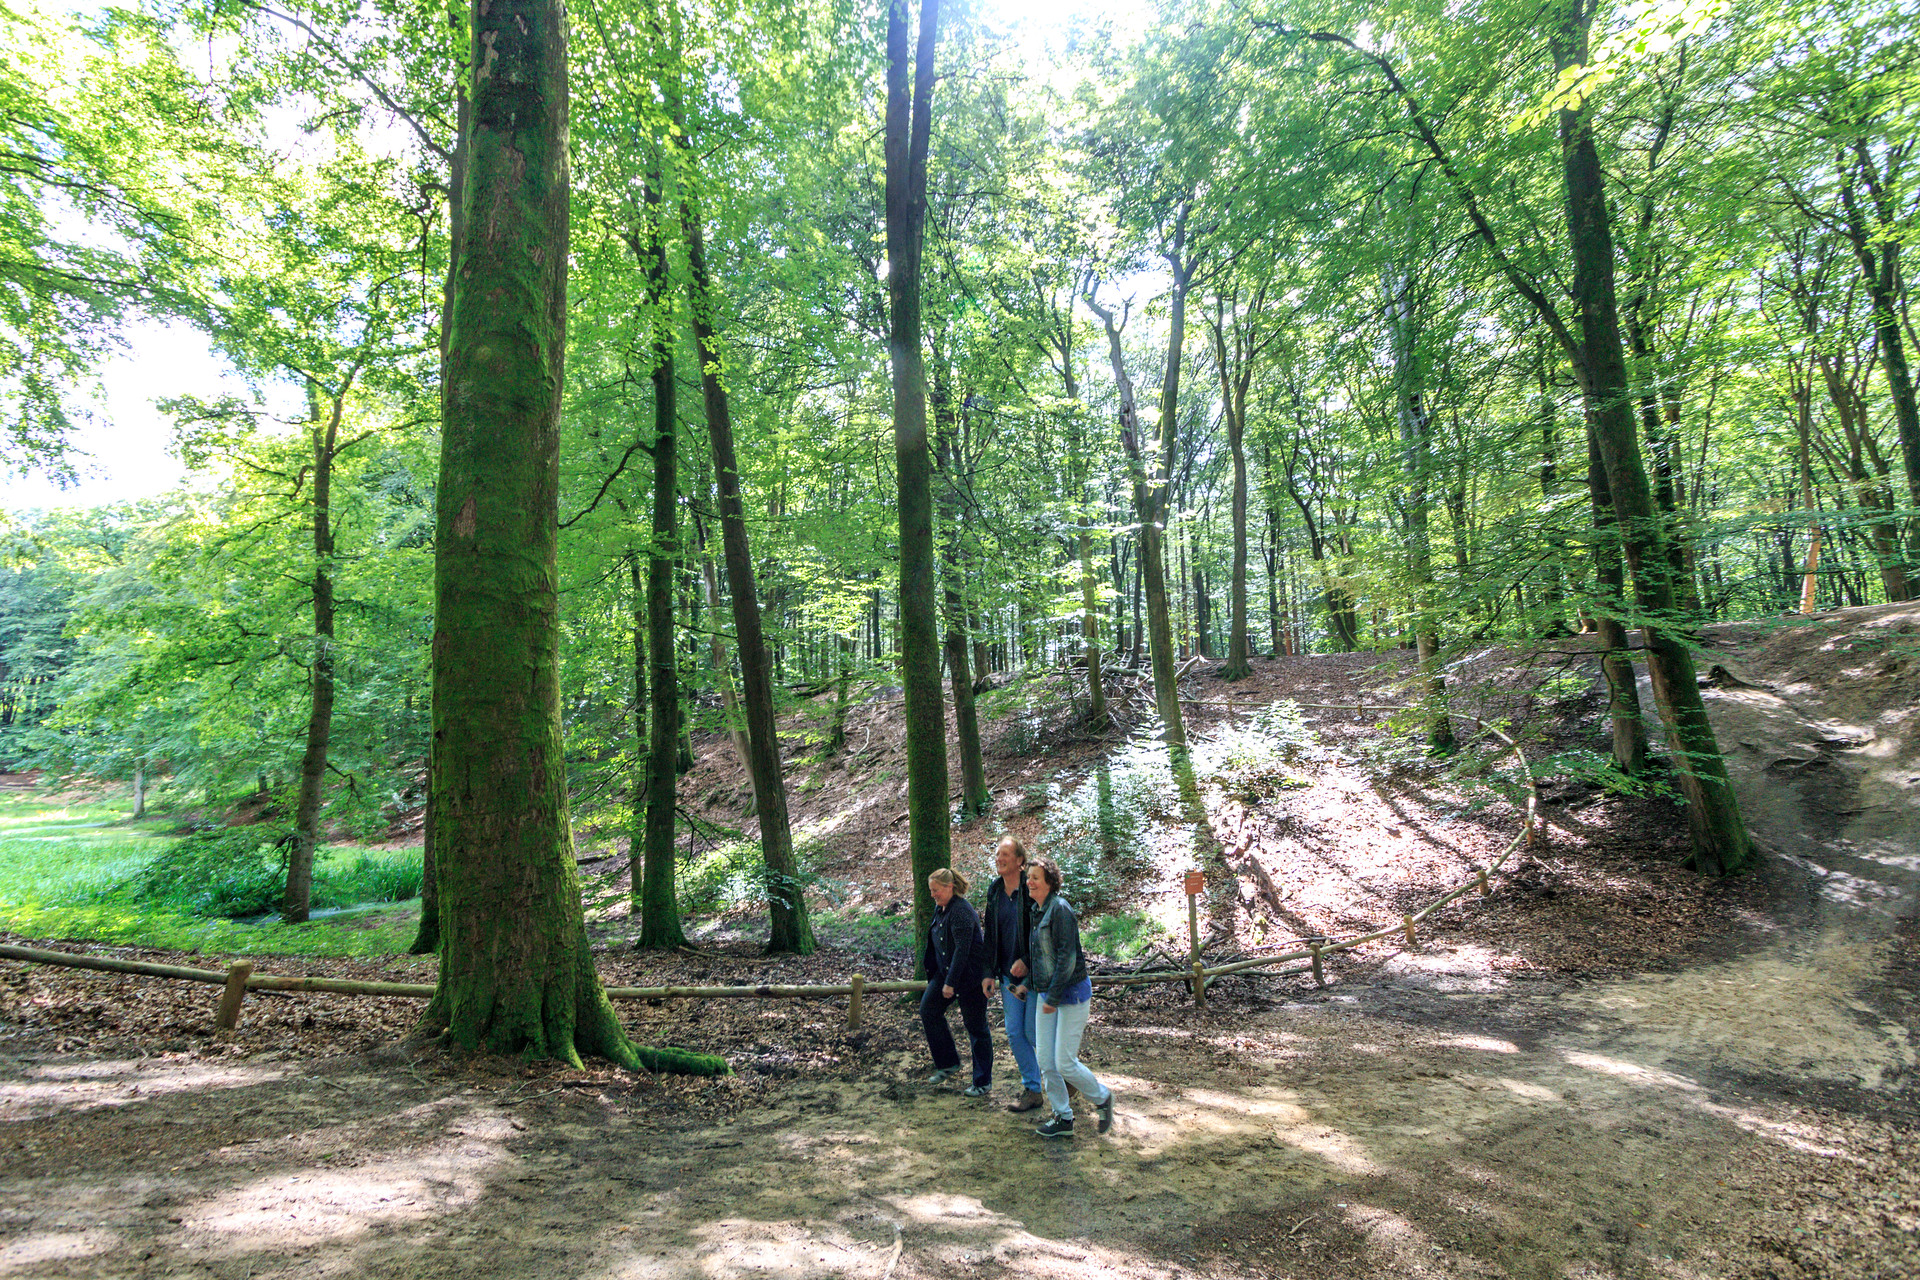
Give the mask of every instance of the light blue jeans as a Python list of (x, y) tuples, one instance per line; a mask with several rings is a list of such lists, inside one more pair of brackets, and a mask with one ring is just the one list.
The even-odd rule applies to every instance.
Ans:
[(1056, 1117), (1069, 1121), (1074, 1118), (1066, 1086), (1070, 1082), (1096, 1105), (1105, 1102), (1111, 1093), (1077, 1057), (1091, 1010), (1091, 1000), (1057, 1006), (1052, 1013), (1045, 1012), (1041, 994), (1030, 990), (1029, 999), (1034, 1005), (1036, 1054), (1041, 1071), (1046, 1099)]
[(1023, 998), (1014, 994), (1015, 980), (1002, 976), (1000, 983), (1006, 1037), (1020, 1074), (1023, 1088), (1036, 1094), (1042, 1091), (1042, 1077), (1036, 1054), (1034, 1029), (1034, 1013), (1037, 1007), (1037, 999), (1031, 996)]

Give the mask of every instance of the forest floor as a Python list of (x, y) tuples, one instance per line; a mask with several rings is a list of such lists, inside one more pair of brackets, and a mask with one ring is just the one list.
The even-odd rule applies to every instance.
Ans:
[[(1223, 978), (1200, 1006), (1178, 985), (1098, 998), (1085, 1058), (1119, 1097), (1113, 1132), (1048, 1144), (1002, 1107), (1013, 1091), (1003, 1048), (992, 1107), (920, 1082), (929, 1066), (913, 1008), (885, 998), (850, 1032), (843, 1000), (625, 1004), (636, 1037), (727, 1053), (736, 1074), (706, 1081), (398, 1054), (387, 1047), (418, 1013), (413, 1001), (252, 995), (237, 1033), (211, 1032), (212, 991), (147, 979), (0, 964), (0, 1275), (79, 1276), (1079, 1277), (1887, 1277), (1920, 1276), (1920, 920), (1920, 608), (1901, 606), (1712, 629), (1703, 661), (1713, 716), (1764, 858), (1754, 874), (1710, 883), (1679, 868), (1684, 830), (1672, 805), (1563, 781), (1546, 787), (1547, 840), (1493, 885), (1432, 917), (1415, 947), (1379, 945), (1329, 965), (1324, 989), (1298, 974)], [(1498, 794), (1390, 751), (1371, 714), (1311, 712), (1321, 746), (1296, 765), (1306, 786), (1256, 796), (1209, 795), (1215, 820), (1243, 832), (1274, 893), (1215, 868), (1203, 904), (1214, 957), (1399, 919), (1505, 843), (1518, 815)], [(822, 921), (898, 921), (907, 897), (898, 712), (882, 694), (857, 709), (839, 761), (791, 763), (796, 823), (817, 847)], [(956, 831), (956, 862), (974, 866), (1002, 828), (1031, 833), (1124, 739), (1075, 732), (1064, 687), (1004, 691), (988, 755), (996, 812)], [(823, 924), (823, 948), (806, 960), (761, 958), (744, 910), (700, 932), (700, 954), (636, 957), (607, 921), (603, 971), (613, 982), (819, 980), (898, 975), (909, 961), (890, 933)], [(1505, 718), (1536, 757), (1600, 743), (1591, 656), (1576, 639), (1557, 652), (1481, 654), (1454, 670), (1463, 712)], [(1330, 705), (1395, 698), (1398, 658), (1357, 655), (1261, 661), (1248, 682), (1188, 676), (1196, 736), (1280, 696)], [(1184, 922), (1175, 877), (1187, 851), (1177, 839), (1148, 841), (1112, 909), (1135, 922)], [(738, 774), (716, 741), (686, 785), (716, 819), (738, 822)], [(300, 959), (261, 969), (423, 978), (432, 962)]]

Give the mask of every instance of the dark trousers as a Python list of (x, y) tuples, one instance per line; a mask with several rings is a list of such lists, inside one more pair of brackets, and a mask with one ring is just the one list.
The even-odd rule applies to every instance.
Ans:
[(960, 1066), (958, 1050), (946, 1017), (949, 1004), (958, 1002), (971, 1047), (974, 1084), (984, 1087), (991, 1085), (993, 1052), (988, 1019), (988, 1001), (977, 980), (957, 988), (955, 997), (942, 996), (940, 981), (930, 981), (923, 995), (920, 1008), (924, 1028), (936, 1070)]

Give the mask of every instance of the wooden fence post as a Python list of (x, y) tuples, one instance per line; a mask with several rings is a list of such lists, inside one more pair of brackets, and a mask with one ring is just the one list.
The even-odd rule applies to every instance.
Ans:
[(251, 961), (241, 960), (233, 963), (229, 968), (224, 989), (217, 1008), (216, 1027), (222, 1030), (236, 1029), (246, 990), (247, 979), (251, 976), (254, 966)]
[(1326, 986), (1322, 962), (1323, 953), (1320, 944), (1314, 944), (1311, 949), (1311, 969), (1313, 978), (1317, 987), (1322, 987)]
[(856, 974), (851, 977), (847, 1022), (847, 1029), (858, 1028), (862, 1022), (862, 1004), (865, 981), (863, 975)]
[(1403, 915), (1403, 926), (1406, 942), (1409, 947), (1416, 945), (1417, 941), (1416, 927), (1411, 915)]

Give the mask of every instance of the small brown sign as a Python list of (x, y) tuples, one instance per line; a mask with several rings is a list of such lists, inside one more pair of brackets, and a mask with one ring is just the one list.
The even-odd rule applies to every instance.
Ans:
[(1205, 885), (1204, 872), (1199, 870), (1190, 870), (1184, 873), (1184, 892), (1189, 896), (1196, 896), (1204, 892)]

